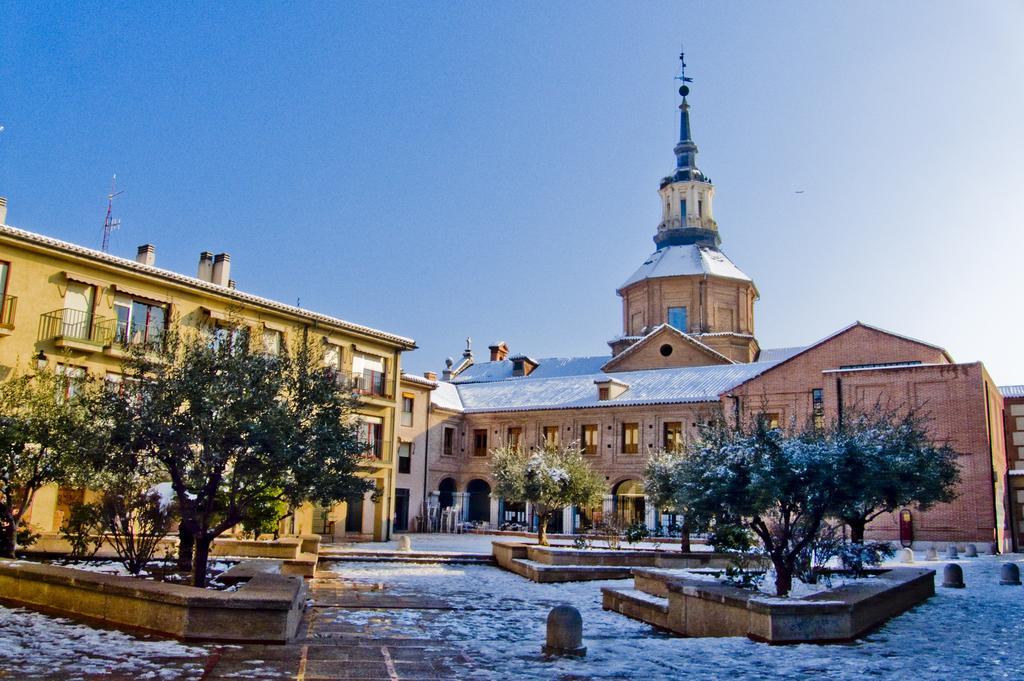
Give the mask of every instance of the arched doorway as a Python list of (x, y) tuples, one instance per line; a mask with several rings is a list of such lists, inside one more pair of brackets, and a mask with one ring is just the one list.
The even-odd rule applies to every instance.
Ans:
[(613, 496), (615, 515), (619, 523), (624, 527), (637, 522), (645, 523), (645, 501), (644, 490), (642, 482), (637, 480), (626, 480), (617, 484), (613, 489)]
[(440, 483), (438, 488), (439, 492), (439, 505), (442, 509), (451, 507), (454, 503), (454, 494), (456, 490), (456, 481), (452, 478), (445, 478)]
[(490, 522), (490, 497), (491, 487), (485, 480), (475, 479), (470, 482), (467, 486), (468, 500), (468, 515), (467, 517), (470, 522)]

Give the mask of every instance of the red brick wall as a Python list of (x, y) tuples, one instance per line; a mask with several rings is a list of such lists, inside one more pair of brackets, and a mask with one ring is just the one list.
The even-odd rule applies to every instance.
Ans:
[[(997, 522), (996, 497), (1002, 505), (1006, 493), (993, 487), (993, 465), (1005, 460), (1000, 396), (980, 364), (950, 364), (941, 351), (929, 346), (859, 325), (778, 366), (729, 393), (740, 398), (741, 415), (748, 416), (764, 411), (779, 413), (783, 424), (802, 426), (810, 420), (812, 407), (811, 390), (823, 388), (826, 422), (838, 417), (841, 390), (843, 408), (871, 408), (877, 403), (895, 409), (914, 405), (930, 415), (932, 433), (937, 441), (948, 441), (960, 455), (962, 481), (956, 501), (921, 511), (911, 508), (916, 541), (994, 542), (1005, 524), (1002, 512)], [(894, 514), (880, 517), (869, 526), (869, 537), (891, 539), (898, 538), (898, 523)], [(923, 366), (835, 371), (840, 366), (902, 362), (921, 361)], [(733, 413), (734, 400), (724, 397), (727, 413)]]

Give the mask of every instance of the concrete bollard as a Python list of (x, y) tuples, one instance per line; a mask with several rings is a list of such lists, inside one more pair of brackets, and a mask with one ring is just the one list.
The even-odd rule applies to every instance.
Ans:
[(976, 545), (972, 544), (967, 544), (966, 548), (964, 553), (965, 557), (977, 557), (978, 555), (977, 549)]
[(410, 537), (407, 535), (401, 535), (399, 539), (398, 551), (408, 552), (412, 550)]
[(943, 574), (943, 587), (952, 588), (964, 588), (963, 569), (957, 564), (948, 564), (944, 567)]
[(1000, 585), (1021, 585), (1020, 572), (1019, 567), (1013, 563), (1005, 563), (1001, 566), (1000, 581)]
[(934, 547), (929, 547), (926, 551), (925, 559), (928, 561), (934, 561), (938, 560), (937, 552)]
[(948, 559), (954, 560), (959, 558), (958, 550), (955, 544), (952, 544), (947, 548), (946, 557)]
[(900, 563), (914, 563), (914, 551), (910, 548), (904, 548), (900, 550)]
[(559, 605), (551, 610), (547, 618), (546, 644), (542, 646), (542, 654), (550, 656), (566, 656), (583, 657), (586, 653), (586, 648), (582, 643), (582, 617), (577, 609), (569, 605)]
[(995, 555), (999, 553), (999, 547), (996, 542), (992, 542), (989, 546), (989, 555)]

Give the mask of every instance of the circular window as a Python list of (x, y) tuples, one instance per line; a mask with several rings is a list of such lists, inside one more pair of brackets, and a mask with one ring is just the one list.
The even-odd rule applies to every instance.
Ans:
[(660, 348), (660, 354), (665, 357), (667, 357), (671, 355), (673, 351), (673, 347), (668, 344), (663, 344)]

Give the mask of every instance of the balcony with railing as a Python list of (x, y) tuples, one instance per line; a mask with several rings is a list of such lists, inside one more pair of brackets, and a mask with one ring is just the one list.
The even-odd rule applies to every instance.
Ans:
[(391, 387), (386, 373), (369, 370), (365, 370), (360, 373), (356, 372), (348, 374), (347, 377), (353, 389), (353, 391), (361, 395), (390, 399), (392, 395)]
[(107, 340), (105, 344), (110, 346), (110, 354), (121, 354), (124, 350), (135, 347), (142, 347), (150, 351), (158, 351), (162, 349), (165, 331), (164, 327), (153, 324), (130, 324), (126, 321), (113, 319), (107, 319), (97, 324), (100, 329), (100, 335)]
[(8, 295), (4, 295), (2, 301), (2, 307), (0, 307), (0, 335), (7, 335), (14, 329), (14, 325), (17, 302), (17, 297)]
[(64, 308), (40, 315), (39, 340), (52, 340), (57, 347), (94, 353), (110, 342), (110, 329), (107, 318), (96, 315), (90, 312), (68, 308)]
[(367, 447), (364, 453), (364, 462), (370, 465), (386, 465), (391, 463), (392, 459), (392, 452), (391, 443), (381, 439), (367, 443)]

